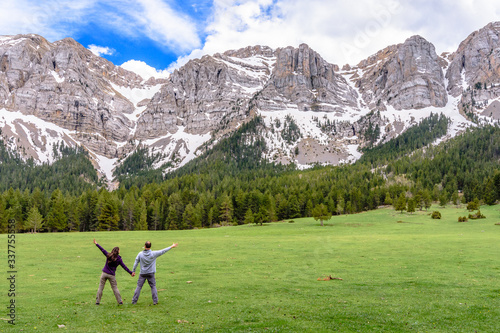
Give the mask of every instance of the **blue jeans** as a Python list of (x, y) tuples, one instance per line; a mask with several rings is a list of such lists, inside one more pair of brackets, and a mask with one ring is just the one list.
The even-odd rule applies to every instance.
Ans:
[(136, 289), (132, 300), (132, 304), (136, 304), (138, 300), (143, 286), (145, 281), (147, 280), (151, 288), (153, 303), (156, 304), (158, 303), (158, 297), (157, 290), (156, 286), (155, 273), (151, 273), (149, 274), (140, 274), (138, 280)]

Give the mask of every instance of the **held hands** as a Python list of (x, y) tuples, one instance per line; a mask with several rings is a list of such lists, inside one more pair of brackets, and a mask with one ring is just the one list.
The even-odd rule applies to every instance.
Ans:
[(131, 276), (134, 277), (135, 276), (135, 272), (132, 272)]
[(174, 248), (178, 246), (178, 243), (173, 243), (171, 247), (172, 248)]

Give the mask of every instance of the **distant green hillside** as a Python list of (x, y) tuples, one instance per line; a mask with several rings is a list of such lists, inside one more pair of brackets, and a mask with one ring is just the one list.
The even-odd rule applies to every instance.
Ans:
[(88, 153), (83, 149), (78, 147), (74, 148), (67, 147), (63, 144), (54, 146), (53, 151), (57, 159), (53, 164), (36, 165), (32, 159), (23, 160), (17, 152), (13, 152), (6, 148), (4, 141), (0, 138), (0, 193), (9, 189), (9, 188), (18, 189), (22, 191), (27, 190), (30, 192), (37, 188), (50, 193), (56, 189), (60, 189), (65, 192), (77, 195), (88, 189), (94, 189), (100, 184), (97, 173), (88, 157)]
[(395, 204), (400, 209), (422, 209), (437, 201), (444, 205), (472, 201), (476, 198), (484, 204), (494, 204), (500, 197), (500, 127), (486, 126), (470, 129), (455, 138), (435, 146), (430, 145), (445, 132), (448, 121), (445, 117), (433, 115), (397, 138), (366, 151), (364, 157), (352, 165), (322, 167), (318, 166), (308, 170), (297, 170), (292, 166), (275, 165), (262, 160), (265, 144), (257, 135), (262, 125), (260, 118), (256, 118), (242, 127), (233, 135), (221, 141), (199, 157), (164, 178), (159, 170), (151, 168), (161, 156), (149, 156), (144, 148), (131, 155), (116, 172), (123, 185), (118, 190), (110, 192), (101, 187), (83, 151), (57, 147), (63, 152), (60, 160), (52, 165), (35, 166), (32, 161), (24, 162), (16, 155), (2, 150), (1, 178), (3, 192), (0, 196), (0, 230), (5, 230), (7, 218), (16, 218), (19, 230), (30, 230), (37, 216), (34, 207), (39, 212), (44, 222), (41, 230), (142, 230), (183, 229), (264, 222), (312, 216), (315, 207), (325, 207), (330, 215), (348, 214), (375, 209), (381, 205)]

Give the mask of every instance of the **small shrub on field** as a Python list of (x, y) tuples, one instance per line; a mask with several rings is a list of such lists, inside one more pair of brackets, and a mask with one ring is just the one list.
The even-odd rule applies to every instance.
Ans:
[(432, 219), (441, 219), (441, 217), (442, 217), (440, 212), (438, 211), (434, 211), (431, 216)]
[(469, 219), (465, 216), (461, 217), (458, 217), (458, 222), (467, 222), (468, 220)]
[(479, 201), (476, 197), (474, 200), (468, 203), (467, 204), (467, 208), (470, 212), (471, 211), (478, 209), (479, 211), (480, 203)]
[(290, 220), (290, 221), (287, 222), (289, 223), (295, 223), (295, 221), (294, 220)]
[(479, 209), (478, 212), (475, 214), (469, 214), (469, 219), (481, 219), (486, 218), (483, 214), (482, 215)]

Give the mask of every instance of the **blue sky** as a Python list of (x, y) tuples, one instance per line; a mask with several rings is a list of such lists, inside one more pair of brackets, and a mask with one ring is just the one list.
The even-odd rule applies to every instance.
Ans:
[(455, 50), (460, 42), (472, 32), (500, 18), (500, 4), (490, 0), (415, 0), (411, 1), (395, 0), (359, 0), (355, 1), (335, 0), (101, 0), (27, 0), (7, 1), (3, 0), (0, 13), (0, 35), (12, 35), (20, 33), (35, 33), (43, 36), (52, 42), (67, 37), (72, 37), (83, 45), (118, 65), (133, 60), (142, 61), (158, 69), (174, 70), (192, 58), (256, 44), (267, 45), (273, 47), (297, 46), (301, 43), (306, 43), (321, 54), (327, 61), (341, 65), (348, 63), (353, 65), (386, 46), (402, 42), (412, 35), (419, 34), (434, 44), (438, 53)]

